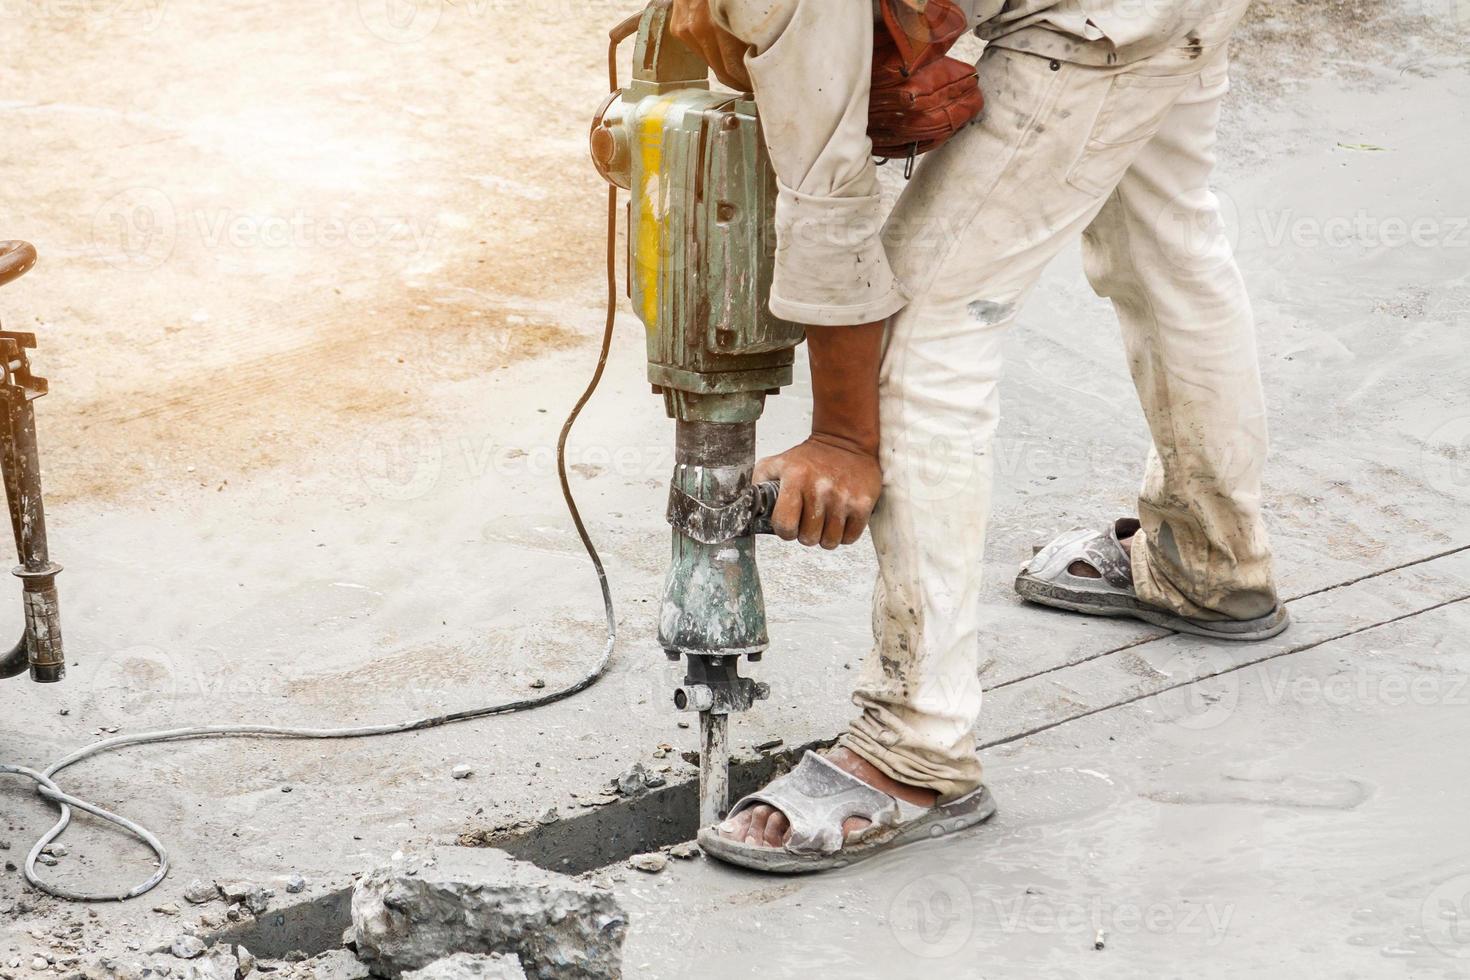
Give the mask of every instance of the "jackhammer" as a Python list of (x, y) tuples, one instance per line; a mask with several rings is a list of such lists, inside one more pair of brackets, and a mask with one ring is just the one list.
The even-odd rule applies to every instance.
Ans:
[[(35, 333), (0, 330), (0, 434), (0, 465), (19, 563), (12, 572), (23, 581), (24, 633), (12, 650), (0, 656), (0, 678), (14, 677), (28, 670), (32, 681), (51, 684), (64, 679), (65, 663), (55, 579), (62, 567), (49, 560), (33, 400), (47, 393), (47, 380), (32, 374), (26, 350), (36, 347)], [(35, 265), (37, 254), (32, 244), (19, 241), (0, 241), (0, 287), (20, 277)]]
[[(656, 0), (613, 30), (610, 54), (611, 93), (594, 117), (589, 138), (594, 165), (607, 182), (632, 193), (627, 208), (627, 293), (647, 332), (648, 378), (675, 424), (676, 455), (666, 517), (672, 528), (672, 554), (659, 617), (659, 641), (670, 660), (686, 660), (685, 682), (673, 693), (676, 709), (698, 712), (700, 725), (700, 819), (703, 826), (722, 820), (728, 808), (729, 716), (770, 695), (767, 685), (739, 675), (740, 658), (758, 662), (768, 645), (765, 610), (752, 534), (767, 531), (778, 488), (775, 483), (752, 485), (756, 424), (767, 398), (791, 382), (795, 347), (804, 339), (804, 327), (775, 318), (767, 308), (775, 253), (774, 212), (777, 190), (752, 95), (711, 92), (706, 63), (670, 33), (671, 0)], [(636, 33), (632, 83), (623, 89), (617, 85), (617, 45)]]

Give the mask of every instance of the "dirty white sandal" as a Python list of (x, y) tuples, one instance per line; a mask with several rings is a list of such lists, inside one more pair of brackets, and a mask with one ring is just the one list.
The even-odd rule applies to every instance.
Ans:
[[(1119, 540), (1138, 532), (1138, 520), (1123, 518), (1104, 531), (1075, 528), (1054, 539), (1022, 567), (1015, 584), (1016, 591), (1025, 601), (1091, 615), (1131, 617), (1177, 632), (1235, 641), (1254, 641), (1272, 638), (1287, 629), (1290, 621), (1286, 608), (1279, 604), (1270, 614), (1250, 620), (1209, 620), (1186, 617), (1139, 600), (1134, 589), (1130, 556)], [(1099, 572), (1100, 578), (1073, 575), (1069, 568), (1078, 560)]]
[[(767, 804), (785, 815), (792, 829), (783, 847), (768, 847), (730, 840), (719, 835), (722, 824), (701, 829), (697, 841), (704, 852), (714, 858), (754, 870), (777, 873), (797, 873), (842, 867), (914, 841), (941, 837), (985, 821), (996, 812), (994, 801), (985, 786), (947, 803), (927, 808), (900, 800), (873, 787), (810, 750), (792, 771), (774, 780), (762, 790), (740, 799), (730, 811), (730, 819), (756, 804)], [(844, 841), (843, 822), (852, 816), (867, 819), (871, 825)]]

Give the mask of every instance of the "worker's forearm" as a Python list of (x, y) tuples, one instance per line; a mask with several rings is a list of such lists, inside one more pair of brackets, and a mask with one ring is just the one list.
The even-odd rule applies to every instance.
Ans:
[(879, 442), (878, 381), (885, 322), (878, 321), (856, 326), (829, 326), (807, 330), (807, 343), (813, 386), (812, 436), (822, 441), (876, 457)]

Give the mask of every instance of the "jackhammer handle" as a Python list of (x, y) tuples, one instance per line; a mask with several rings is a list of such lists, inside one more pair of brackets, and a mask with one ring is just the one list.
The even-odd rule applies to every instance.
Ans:
[(15, 240), (0, 241), (0, 287), (23, 275), (33, 267), (38, 259), (34, 246), (27, 242)]
[(62, 680), (65, 674), (65, 657), (59, 618), (59, 605), (53, 572), (49, 577), (25, 578), (23, 596), (27, 650), (32, 680), (39, 683), (52, 683)]
[(774, 534), (771, 519), (779, 495), (780, 481), (766, 481), (752, 486), (751, 534)]

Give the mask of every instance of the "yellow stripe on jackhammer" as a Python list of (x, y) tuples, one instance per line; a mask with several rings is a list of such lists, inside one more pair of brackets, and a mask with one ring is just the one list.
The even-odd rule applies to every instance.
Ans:
[(652, 105), (640, 116), (638, 134), (640, 180), (637, 189), (637, 215), (634, 225), (634, 266), (637, 288), (635, 292), (641, 300), (639, 313), (647, 329), (651, 331), (657, 326), (661, 295), (660, 271), (667, 232), (667, 190), (663, 178), (664, 122), (673, 101), (664, 99)]

